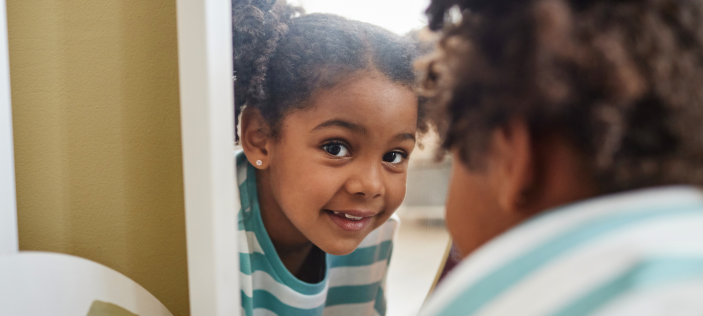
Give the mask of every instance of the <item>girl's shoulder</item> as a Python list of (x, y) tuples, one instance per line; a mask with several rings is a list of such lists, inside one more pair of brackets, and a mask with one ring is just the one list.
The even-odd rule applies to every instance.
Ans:
[[(254, 173), (249, 171), (249, 163), (242, 150), (239, 150), (234, 153), (236, 181), (238, 187), (239, 203), (238, 219), (240, 227), (244, 225), (244, 221), (250, 218), (253, 205), (253, 199), (252, 194), (256, 194), (250, 190), (255, 188), (256, 179)], [(253, 186), (249, 184), (253, 181)]]
[(246, 178), (246, 172), (248, 161), (246, 156), (243, 150), (237, 150), (233, 153), (236, 173), (236, 178), (238, 185), (242, 186), (241, 185)]
[(399, 227), (400, 223), (400, 219), (397, 214), (393, 214), (388, 221), (372, 232), (365, 238), (357, 248), (362, 248), (370, 246), (377, 245), (385, 243), (391, 243), (395, 237)]
[(341, 256), (328, 255), (331, 268), (349, 268), (365, 266), (371, 268), (375, 266), (387, 266), (388, 261), (392, 253), (393, 241), (396, 236), (400, 221), (396, 215), (393, 215), (388, 221), (372, 232), (365, 238), (353, 252), (347, 255)]

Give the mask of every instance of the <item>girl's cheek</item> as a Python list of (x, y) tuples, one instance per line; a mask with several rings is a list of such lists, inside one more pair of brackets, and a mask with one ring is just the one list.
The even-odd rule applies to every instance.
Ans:
[(291, 182), (287, 184), (289, 187), (294, 188), (291, 193), (290, 200), (294, 200), (297, 205), (305, 205), (307, 209), (313, 208), (316, 209), (322, 209), (340, 188), (342, 181), (339, 180), (340, 174), (329, 173), (319, 168), (314, 168), (307, 172), (303, 172), (298, 176), (292, 177)]
[(388, 209), (396, 210), (400, 206), (404, 200), (406, 192), (406, 183), (407, 177), (399, 177), (403, 179), (399, 179), (393, 182), (389, 188), (388, 193)]

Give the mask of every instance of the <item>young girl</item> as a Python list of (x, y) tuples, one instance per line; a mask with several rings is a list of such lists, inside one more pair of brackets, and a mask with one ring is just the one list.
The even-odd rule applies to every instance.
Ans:
[(415, 54), (415, 44), (378, 27), (328, 14), (305, 15), (284, 3), (272, 4), (267, 0), (234, 1), (234, 30), (236, 110), (241, 116), (239, 141), (244, 150), (235, 155), (242, 210), (239, 215), (242, 304), (245, 315), (383, 315), (385, 311), (384, 284), (392, 248), (392, 238), (398, 224), (391, 216), (404, 199), (408, 159), (415, 145), (417, 132), (425, 129), (417, 97), (413, 90), (415, 76), (412, 65)]
[[(459, 250), (466, 258), (439, 287), (420, 314), (429, 316), (444, 315), (703, 315), (703, 105), (703, 1), (651, 0), (433, 0), (429, 9), (432, 28), (443, 30), (438, 52), (428, 63), (427, 85), (447, 122), (445, 147), (453, 153), (454, 163), (447, 205), (446, 223)], [(464, 13), (459, 22), (442, 26), (452, 8)]]

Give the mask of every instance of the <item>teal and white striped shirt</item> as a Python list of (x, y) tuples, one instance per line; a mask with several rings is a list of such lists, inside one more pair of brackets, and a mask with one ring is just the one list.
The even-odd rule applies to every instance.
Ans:
[(393, 217), (387, 222), (367, 236), (355, 251), (348, 255), (342, 256), (326, 255), (327, 268), (324, 280), (315, 284), (303, 282), (289, 272), (278, 256), (262, 222), (256, 188), (255, 169), (248, 162), (242, 151), (235, 158), (241, 205), (239, 216), (239, 244), (242, 315), (328, 315), (335, 316), (358, 315), (385, 315), (386, 305), (384, 291), (388, 266), (393, 245), (392, 240), (399, 224), (397, 217)]
[(679, 186), (639, 190), (587, 200), (542, 214), (496, 238), (465, 259), (432, 296), (419, 315), (570, 315), (599, 315), (603, 316), (626, 315), (703, 315), (703, 194), (698, 188)]

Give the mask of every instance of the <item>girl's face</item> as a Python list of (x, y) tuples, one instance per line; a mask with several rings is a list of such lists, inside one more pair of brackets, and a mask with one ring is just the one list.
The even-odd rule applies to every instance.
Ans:
[(314, 97), (312, 106), (304, 110), (290, 112), (283, 120), (280, 139), (269, 147), (270, 160), (268, 173), (271, 193), (277, 205), (297, 231), (289, 238), (303, 237), (329, 254), (342, 255), (352, 252), (368, 234), (387, 221), (404, 199), (409, 156), (414, 148), (417, 123), (417, 97), (411, 90), (391, 82), (380, 75), (367, 75), (339, 85)]

